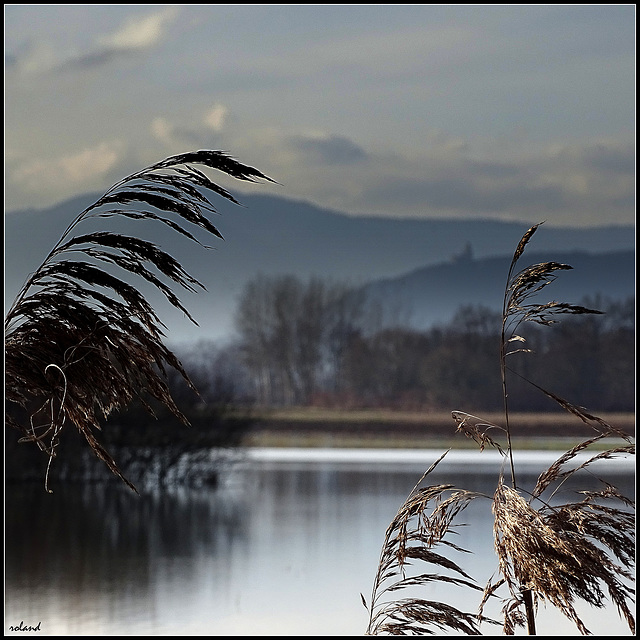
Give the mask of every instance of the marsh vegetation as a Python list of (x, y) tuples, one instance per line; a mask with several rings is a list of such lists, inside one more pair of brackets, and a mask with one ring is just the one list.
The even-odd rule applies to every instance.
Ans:
[[(430, 634), (445, 630), (479, 636), (481, 624), (501, 625), (504, 633), (512, 636), (519, 627), (525, 627), (529, 634), (536, 634), (536, 609), (539, 602), (548, 602), (573, 622), (581, 634), (590, 633), (575, 607), (576, 599), (602, 609), (608, 597), (635, 634), (632, 581), (635, 562), (635, 504), (605, 479), (599, 480), (599, 489), (574, 492), (574, 500), (552, 505), (552, 499), (573, 475), (601, 460), (636, 452), (630, 436), (590, 412), (516, 372), (510, 365), (512, 359), (532, 354), (520, 326), (529, 321), (548, 327), (562, 314), (580, 315), (601, 313), (583, 306), (553, 301), (540, 303), (535, 295), (554, 281), (557, 272), (572, 267), (554, 262), (534, 264), (517, 271), (519, 261), (538, 224), (525, 233), (515, 251), (505, 286), (499, 357), (504, 414), (502, 423), (493, 423), (460, 410), (451, 412), (458, 430), (477, 443), (481, 450), (491, 447), (504, 456), (494, 495), (471, 492), (448, 483), (426, 484), (428, 477), (447, 455), (445, 451), (422, 476), (387, 528), (370, 600), (362, 599), (369, 613), (368, 634)], [(522, 379), (593, 429), (593, 436), (569, 449), (539, 476), (532, 490), (526, 490), (517, 478), (510, 420), (510, 377)], [(462, 560), (453, 561), (446, 551), (466, 552), (453, 541), (464, 510), (474, 500), (485, 500), (492, 511), (496, 572), (481, 586), (464, 569)], [(416, 596), (414, 588), (434, 583), (452, 584), (478, 592), (478, 611), (463, 611), (443, 602)], [(576, 456), (603, 439), (615, 437), (619, 443), (576, 464)], [(501, 602), (501, 621), (485, 616), (485, 606), (495, 597)], [(409, 591), (407, 598), (396, 595)], [(413, 571), (416, 564), (424, 571)]]

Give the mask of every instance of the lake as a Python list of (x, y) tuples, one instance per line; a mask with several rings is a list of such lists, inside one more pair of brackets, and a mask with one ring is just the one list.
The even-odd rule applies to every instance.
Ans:
[[(46, 494), (40, 485), (10, 485), (5, 490), (6, 528), (5, 635), (11, 635), (10, 626), (37, 626), (36, 635), (365, 635), (368, 619), (360, 594), (369, 599), (386, 527), (420, 477), (443, 451), (413, 450), (253, 449), (226, 470), (219, 487), (146, 489), (137, 496), (121, 485), (59, 485), (53, 495)], [(475, 500), (462, 514), (465, 523), (455, 543), (473, 552), (459, 563), (483, 586), (497, 565), (492, 546), (492, 519), (488, 500)], [(451, 451), (433, 474), (429, 483), (449, 482), (466, 489), (493, 494), (500, 462), (491, 452)], [(595, 610), (579, 609), (587, 626), (596, 635), (629, 635), (628, 629), (613, 609)], [(533, 483), (536, 477), (558, 454), (520, 451), (516, 462), (521, 484)], [(599, 466), (627, 496), (635, 496), (634, 460), (618, 459)], [(578, 635), (576, 628), (551, 608), (542, 606), (537, 619), (539, 635)], [(469, 592), (424, 586), (423, 597), (446, 601), (467, 611), (476, 611), (477, 601), (465, 599)], [(481, 627), (486, 635), (496, 635), (496, 627)]]

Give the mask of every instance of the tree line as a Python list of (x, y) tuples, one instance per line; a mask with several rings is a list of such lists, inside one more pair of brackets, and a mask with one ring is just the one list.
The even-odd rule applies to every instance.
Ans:
[[(236, 310), (237, 340), (225, 347), (201, 344), (180, 356), (206, 401), (251, 402), (259, 406), (328, 406), (348, 408), (379, 407), (412, 410), (452, 410), (461, 405), (487, 411), (503, 409), (498, 355), (501, 315), (485, 307), (462, 305), (449, 323), (421, 331), (402, 322), (402, 310), (391, 311), (380, 301), (367, 299), (360, 289), (347, 284), (314, 277), (304, 280), (295, 275), (258, 276), (245, 285)], [(589, 300), (584, 303), (605, 312), (601, 315), (576, 316), (545, 328), (532, 324), (524, 335), (531, 353), (517, 354), (511, 364), (516, 373), (582, 406), (601, 411), (633, 411), (635, 406), (635, 299), (623, 301)], [(543, 411), (556, 406), (516, 375), (512, 383), (510, 405), (513, 410)]]

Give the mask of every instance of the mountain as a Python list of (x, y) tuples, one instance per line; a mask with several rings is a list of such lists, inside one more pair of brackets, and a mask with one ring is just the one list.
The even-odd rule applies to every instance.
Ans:
[[(448, 262), (416, 269), (399, 277), (380, 279), (367, 284), (364, 289), (369, 297), (386, 302), (386, 309), (391, 321), (399, 319), (412, 327), (421, 329), (448, 322), (463, 305), (482, 306), (501, 313), (505, 283), (512, 255), (477, 259), (467, 250)], [(594, 305), (598, 308), (601, 303), (593, 300), (599, 297), (601, 301), (626, 299), (635, 296), (635, 252), (631, 250), (597, 254), (580, 251), (565, 252), (551, 251), (525, 251), (518, 263), (518, 270), (532, 264), (553, 261), (570, 265), (574, 269), (558, 271), (556, 280), (538, 294), (538, 302), (544, 303), (552, 300), (577, 304), (584, 303), (587, 297), (592, 301), (585, 306)]]
[[(113, 220), (97, 222), (113, 230), (140, 235), (156, 242), (182, 262), (186, 268), (206, 285), (208, 293), (180, 296), (201, 325), (196, 328), (166, 303), (158, 311), (169, 328), (169, 341), (224, 337), (232, 331), (234, 310), (243, 285), (257, 274), (296, 274), (302, 277), (313, 275), (364, 285), (368, 282), (401, 278), (403, 288), (424, 268), (441, 269), (441, 282), (449, 287), (481, 274), (477, 269), (462, 273), (453, 256), (459, 255), (470, 242), (475, 262), (511, 253), (528, 225), (484, 219), (452, 220), (422, 220), (350, 215), (326, 209), (307, 203), (269, 195), (236, 193), (244, 206), (239, 207), (219, 198), (213, 201), (220, 214), (214, 221), (226, 240), (206, 239), (214, 248), (209, 251), (197, 247), (162, 226), (140, 228), (141, 222), (124, 221), (115, 225)], [(36, 269), (75, 216), (102, 194), (86, 194), (45, 209), (14, 211), (5, 214), (5, 310), (11, 302), (29, 273)], [(597, 228), (581, 228), (542, 226), (531, 243), (531, 250), (550, 252), (557, 261), (559, 253), (584, 252), (601, 255), (617, 251), (634, 251), (635, 231), (633, 227), (603, 225)], [(442, 286), (429, 302), (431, 306), (444, 306), (449, 297), (465, 300)], [(501, 288), (506, 273), (496, 266), (498, 283)], [(611, 269), (604, 263), (601, 267), (607, 273)], [(489, 279), (496, 277), (492, 272), (485, 275)]]

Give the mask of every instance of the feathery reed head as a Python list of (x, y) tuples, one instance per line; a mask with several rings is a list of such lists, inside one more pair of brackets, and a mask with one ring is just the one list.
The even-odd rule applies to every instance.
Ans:
[[(454, 520), (467, 505), (482, 494), (457, 489), (449, 484), (444, 484), (421, 487), (422, 482), (445, 456), (446, 451), (425, 473), (406, 499), (387, 529), (372, 593), (370, 606), (362, 596), (363, 603), (369, 612), (368, 636), (386, 632), (394, 635), (415, 634), (434, 634), (438, 630), (450, 630), (477, 636), (479, 619), (475, 613), (463, 612), (445, 603), (413, 597), (408, 597), (390, 601), (384, 600), (389, 594), (432, 583), (445, 583), (480, 591), (480, 587), (457, 563), (435, 550), (442, 546), (461, 553), (467, 552), (449, 540), (455, 532)], [(434, 568), (422, 573), (409, 573), (414, 561), (424, 562)]]
[[(549, 262), (532, 265), (514, 274), (516, 266), (538, 225), (534, 225), (523, 236), (516, 249), (510, 266), (503, 300), (502, 331), (499, 351), (505, 413), (505, 427), (499, 426), (462, 411), (451, 412), (458, 430), (475, 441), (482, 451), (487, 445), (496, 448), (511, 464), (512, 486), (505, 485), (501, 469), (492, 504), (494, 519), (494, 546), (498, 560), (499, 576), (486, 582), (476, 619), (447, 605), (414, 598), (382, 603), (385, 593), (435, 580), (450, 581), (476, 589), (476, 585), (461, 568), (432, 550), (435, 545), (447, 544), (461, 551), (444, 538), (452, 530), (453, 520), (476, 495), (457, 489), (448, 484), (414, 488), (387, 530), (371, 601), (368, 633), (432, 633), (434, 627), (477, 635), (485, 604), (506, 585), (509, 595), (502, 600), (503, 630), (508, 635), (514, 634), (517, 627), (527, 625), (530, 634), (535, 634), (535, 608), (538, 600), (548, 601), (572, 621), (581, 633), (590, 633), (575, 608), (575, 600), (582, 600), (596, 607), (603, 607), (607, 597), (613, 602), (633, 633), (636, 625), (630, 604), (633, 592), (629, 585), (635, 560), (634, 504), (609, 483), (601, 481), (601, 491), (580, 491), (582, 499), (555, 506), (551, 501), (577, 471), (592, 470), (596, 461), (636, 453), (630, 436), (580, 407), (537, 385), (506, 366), (507, 357), (532, 351), (521, 346), (527, 340), (514, 332), (522, 322), (532, 322), (548, 326), (558, 314), (601, 313), (582, 306), (555, 302), (531, 303), (530, 298), (554, 281), (556, 272), (572, 268), (561, 263)], [(508, 404), (507, 372), (519, 376), (594, 429), (596, 435), (570, 449), (541, 474), (527, 501), (516, 482)], [(407, 578), (404, 571), (409, 560), (416, 558), (453, 571), (458, 575), (448, 578), (431, 573)], [(582, 463), (570, 466), (578, 455), (603, 438), (622, 438), (622, 444), (596, 453)], [(505, 436), (506, 446), (489, 436), (490, 432)], [(424, 475), (420, 483), (443, 458), (444, 454)], [(402, 578), (387, 586), (398, 574)]]
[[(606, 601), (605, 587), (610, 598), (627, 622), (631, 631), (635, 633), (635, 621), (627, 601), (634, 592), (623, 579), (631, 580), (633, 576), (629, 569), (634, 563), (634, 514), (628, 510), (599, 504), (603, 500), (620, 500), (625, 506), (631, 503), (610, 486), (600, 492), (583, 492), (585, 497), (581, 501), (555, 506), (545, 505), (537, 511), (517, 490), (505, 485), (501, 479), (496, 490), (493, 503), (494, 523), (494, 540), (501, 575), (509, 588), (512, 598), (509, 602), (521, 602), (523, 591), (530, 591), (536, 598), (548, 601), (573, 622), (581, 633), (588, 635), (589, 631), (575, 609), (575, 600), (582, 600), (595, 607), (602, 608)], [(507, 605), (505, 609), (505, 631), (509, 633), (522, 622), (522, 617), (509, 615), (518, 609)], [(619, 561), (612, 560), (606, 549)]]
[(78, 226), (90, 219), (124, 218), (159, 223), (202, 246), (194, 231), (223, 237), (206, 215), (216, 212), (205, 192), (211, 191), (237, 204), (233, 196), (192, 165), (202, 165), (245, 181), (272, 180), (254, 168), (242, 164), (220, 151), (203, 150), (172, 156), (123, 179), (75, 218), (38, 269), (29, 277), (5, 318), (5, 379), (6, 401), (25, 410), (21, 421), (10, 414), (6, 421), (53, 458), (62, 428), (69, 422), (83, 434), (92, 450), (117, 475), (133, 488), (95, 437), (93, 430), (100, 429), (100, 419), (138, 399), (151, 411), (147, 397), (157, 400), (185, 423), (186, 419), (169, 394), (165, 376), (167, 366), (176, 370), (193, 386), (177, 357), (163, 344), (164, 327), (147, 299), (121, 275), (142, 279), (162, 293), (169, 303), (195, 322), (173, 290), (174, 285), (191, 292), (205, 287), (185, 270), (179, 261), (158, 246), (143, 238), (101, 230), (72, 236)]

